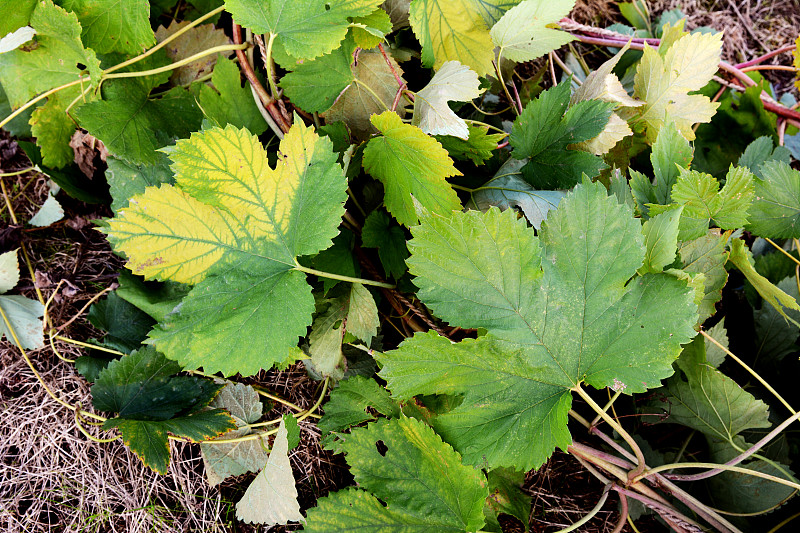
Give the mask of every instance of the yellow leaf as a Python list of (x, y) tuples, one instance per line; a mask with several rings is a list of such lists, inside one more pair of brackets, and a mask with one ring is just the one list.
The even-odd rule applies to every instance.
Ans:
[(148, 279), (168, 279), (184, 283), (197, 283), (205, 277), (205, 272), (222, 257), (224, 251), (236, 241), (235, 235), (219, 210), (198, 201), (174, 187), (165, 185), (159, 187), (148, 187), (143, 194), (132, 198), (128, 207), (119, 211), (118, 216), (110, 221), (108, 233), (117, 247), (123, 249), (128, 256), (127, 267), (136, 274), (143, 275)]
[(711, 102), (708, 97), (697, 95), (688, 96), (687, 92), (699, 90), (708, 83), (718, 68), (722, 43), (720, 34), (703, 34), (698, 33), (682, 36), (664, 53), (663, 48), (658, 51), (646, 46), (635, 77), (634, 95), (646, 103), (640, 109), (639, 119), (646, 123), (648, 140), (653, 141), (668, 116), (688, 140), (694, 140), (693, 124), (699, 122), (708, 122), (719, 104)]
[(601, 155), (606, 153), (610, 150), (621, 140), (625, 137), (632, 134), (632, 132), (626, 121), (619, 117), (616, 113), (612, 113), (606, 126), (602, 132), (597, 136), (587, 141), (574, 145), (574, 148), (587, 151), (596, 155)]
[(469, 67), (481, 76), (491, 72), (494, 55), (494, 47), (484, 18), (471, 0), (413, 0), (410, 10), (410, 22), (413, 30), (422, 45), (422, 61), (425, 66), (437, 69), (447, 61), (456, 60)]

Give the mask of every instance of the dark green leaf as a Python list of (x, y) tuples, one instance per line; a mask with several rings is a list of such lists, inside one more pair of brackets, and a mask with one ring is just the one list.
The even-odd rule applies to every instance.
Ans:
[(172, 313), (191, 289), (187, 285), (175, 282), (159, 282), (155, 281), (145, 282), (141, 277), (133, 275), (126, 269), (120, 272), (118, 279), (120, 286), (115, 292), (118, 296), (146, 313), (158, 322), (163, 322), (168, 314)]
[(147, 186), (155, 186), (165, 183), (174, 183), (173, 174), (169, 166), (169, 161), (166, 155), (161, 153), (156, 153), (155, 157), (157, 161), (153, 164), (135, 164), (110, 156), (106, 159), (108, 166), (105, 174), (112, 198), (111, 208), (115, 213), (128, 205), (128, 201), (132, 196), (143, 193)]
[(119, 413), (120, 417), (134, 420), (165, 420), (187, 409), (195, 410), (208, 404), (222, 387), (208, 380), (185, 376), (171, 377), (181, 370), (176, 362), (167, 359), (151, 347), (145, 347), (110, 363), (100, 374), (92, 389), (93, 405), (99, 410)]
[(190, 415), (168, 420), (156, 421), (133, 420), (122, 418), (115, 418), (107, 420), (104, 425), (104, 429), (119, 428), (124, 442), (142, 461), (145, 465), (162, 474), (167, 474), (170, 453), (169, 448), (168, 435), (172, 434), (196, 442), (210, 439), (234, 429), (236, 425), (229, 415), (221, 409), (215, 409), (194, 413)]
[(155, 324), (155, 320), (133, 305), (121, 298), (116, 292), (112, 292), (105, 298), (92, 305), (88, 313), (88, 318), (92, 325), (106, 332), (102, 343), (111, 348), (127, 353), (137, 349)]
[(362, 240), (363, 246), (377, 248), (380, 261), (387, 275), (399, 279), (407, 270), (405, 260), (409, 255), (406, 243), (405, 233), (401, 227), (392, 223), (391, 219), (384, 211), (375, 210), (367, 217), (362, 228)]
[(212, 77), (213, 89), (207, 85), (202, 85), (200, 89), (199, 104), (206, 117), (212, 120), (215, 124), (223, 127), (228, 124), (247, 129), (255, 135), (261, 135), (268, 127), (256, 105), (251, 91), (249, 82), (245, 81), (242, 88), (239, 67), (233, 61), (221, 56), (217, 58)]
[(529, 163), (523, 169), (523, 176), (534, 188), (544, 190), (570, 188), (579, 183), (582, 173), (594, 178), (606, 166), (602, 159), (586, 152), (568, 149), (570, 145), (591, 139), (603, 131), (616, 104), (593, 100), (580, 102), (568, 109), (570, 94), (569, 82), (565, 82), (545, 91), (535, 100), (531, 101), (515, 121), (511, 133), (510, 142), (514, 150), (512, 154), (516, 159), (530, 158)]

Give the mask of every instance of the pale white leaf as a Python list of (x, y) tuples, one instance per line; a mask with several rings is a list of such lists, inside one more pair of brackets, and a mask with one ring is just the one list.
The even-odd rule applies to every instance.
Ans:
[(570, 13), (576, 0), (526, 0), (505, 13), (492, 28), (490, 33), (493, 42), (499, 49), (499, 55), (518, 62), (530, 61), (546, 54), (570, 42), (575, 39), (569, 33), (546, 27), (546, 25), (557, 22)]
[(14, 50), (33, 39), (34, 35), (36, 34), (36, 30), (29, 26), (23, 26), (1, 38), (0, 39), (0, 54)]
[(469, 135), (466, 122), (460, 118), (449, 108), (448, 101), (466, 102), (478, 97), (481, 93), (480, 84), (477, 73), (473, 71), (458, 61), (447, 61), (441, 66), (427, 86), (415, 94), (413, 125), (419, 126), (422, 131), (431, 135), (448, 135), (467, 140)]
[[(1, 295), (0, 300), (0, 307), (8, 319), (13, 330), (24, 349), (38, 349), (44, 346), (42, 322), (40, 318), (44, 311), (44, 306), (38, 301), (17, 295)], [(14, 343), (14, 338), (4, 320), (0, 317), (0, 340), (4, 335), (9, 342)]]
[(7, 292), (17, 285), (20, 277), (18, 261), (16, 249), (11, 251), (0, 254), (0, 294)]
[(29, 224), (39, 227), (43, 227), (51, 225), (64, 217), (64, 212), (62, 207), (58, 201), (52, 193), (49, 193), (44, 203), (33, 217), (29, 220)]
[(240, 501), (236, 504), (236, 515), (238, 519), (248, 523), (255, 523), (269, 525), (284, 525), (291, 521), (306, 521), (300, 512), (294, 478), (288, 456), (288, 446), (287, 429), (282, 419), (277, 433), (266, 465), (250, 485)]

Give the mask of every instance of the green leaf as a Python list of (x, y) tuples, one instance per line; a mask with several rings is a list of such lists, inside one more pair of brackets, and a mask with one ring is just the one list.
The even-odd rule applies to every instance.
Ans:
[(97, 83), (101, 75), (100, 65), (94, 51), (85, 49), (80, 39), (81, 27), (76, 16), (53, 4), (52, 0), (42, 0), (36, 5), (29, 23), (37, 32), (35, 46), (28, 46), (8, 52), (0, 54), (0, 80), (13, 108), (19, 107), (38, 94), (58, 86), (78, 80), (84, 70), (88, 71), (93, 83)]
[(485, 161), (491, 158), (498, 145), (506, 136), (503, 134), (488, 134), (488, 128), (468, 124), (468, 138), (466, 141), (457, 137), (444, 135), (435, 137), (448, 152), (451, 158), (464, 161), (470, 160), (476, 165), (483, 165)]
[(61, 0), (61, 5), (67, 10), (75, 13), (82, 27), (82, 38), (85, 44), (99, 53), (119, 52), (123, 53), (138, 54), (156, 42), (150, 23), (150, 5), (148, 0), (127, 0), (123, 2), (116, 0)]
[(463, 403), (433, 421), (438, 432), (464, 454), (466, 463), (529, 469), (542, 464), (557, 446), (563, 448), (571, 442), (566, 423), (572, 392), (582, 381), (596, 387), (611, 387), (641, 393), (672, 373), (671, 363), (680, 353), (680, 344), (692, 338), (697, 317), (693, 291), (686, 283), (666, 274), (652, 274), (631, 279), (645, 255), (640, 222), (633, 218), (630, 208), (609, 197), (602, 184), (584, 183), (569, 194), (543, 225), (539, 237), (511, 212), (457, 212), (446, 218), (431, 215), (412, 231), (410, 270), (420, 288), (419, 298), (440, 317), (459, 327), (488, 329), (489, 335), (455, 344), (434, 334), (418, 334), (378, 359), (384, 365), (380, 373), (396, 398), (406, 399), (419, 394), (464, 394)]
[(473, 192), (472, 199), (476, 207), (483, 211), (495, 206), (503, 210), (511, 208), (520, 208), (533, 227), (538, 230), (550, 211), (556, 208), (567, 192), (559, 191), (539, 191), (530, 186), (520, 175), (517, 171), (524, 165), (523, 161), (509, 158), (499, 170), (493, 178)]
[(155, 320), (138, 308), (122, 298), (114, 291), (105, 298), (92, 305), (89, 310), (87, 317), (93, 326), (106, 332), (102, 344), (125, 353), (129, 353), (139, 348), (149, 332), (155, 324)]
[(173, 183), (173, 175), (169, 165), (169, 161), (166, 155), (161, 153), (155, 153), (156, 162), (152, 164), (133, 164), (111, 156), (107, 157), (107, 169), (105, 174), (112, 198), (111, 209), (116, 214), (122, 209), (128, 206), (129, 199), (135, 195), (144, 193), (146, 187)]
[[(487, 24), (478, 7), (480, 3), (472, 0), (447, 1), (443, 0), (414, 0), (411, 4), (409, 21), (414, 32), (422, 46), (422, 62), (425, 67), (439, 69), (446, 61), (455, 60), (469, 67), (481, 77), (492, 71), (493, 47)], [(497, 1), (489, 1), (487, 5), (495, 6)]]
[(646, 221), (643, 225), (642, 231), (645, 237), (646, 252), (643, 265), (639, 270), (640, 274), (661, 272), (674, 261), (677, 249), (679, 224), (683, 206), (678, 207), (661, 213)]
[(304, 61), (292, 67), (293, 71), (288, 73), (281, 79), (280, 84), (292, 102), (307, 112), (322, 112), (328, 110), (349, 84), (354, 83), (354, 73), (351, 68), (355, 43), (349, 39), (344, 42), (342, 46), (330, 53), (311, 61)]
[[(55, 168), (61, 168), (73, 162), (75, 153), (69, 143), (76, 130), (75, 122), (66, 114), (66, 109), (73, 99), (81, 93), (78, 87), (64, 90), (50, 96), (45, 104), (36, 108), (31, 115), (30, 122), (32, 136), (36, 137), (36, 143), (41, 148), (42, 161), (45, 166)], [(86, 100), (91, 100), (91, 96), (87, 96)]]
[(722, 297), (722, 289), (727, 281), (728, 275), (724, 266), (728, 259), (728, 253), (724, 250), (728, 239), (728, 233), (723, 234), (717, 229), (711, 229), (703, 236), (694, 240), (680, 243), (679, 248), (680, 259), (683, 265), (683, 270), (690, 274), (704, 274), (704, 297), (699, 307), (699, 315), (698, 324), (702, 324), (705, 320), (716, 312), (715, 305)]
[(785, 311), (800, 311), (800, 306), (797, 300), (774, 285), (755, 270), (753, 263), (752, 254), (742, 239), (734, 239), (731, 243), (731, 249), (729, 259), (754, 287), (765, 301), (775, 309), (782, 317), (800, 328), (800, 320), (795, 320), (790, 316)]
[(363, 49), (370, 49), (377, 46), (385, 40), (385, 36), (393, 31), (393, 26), (392, 21), (388, 13), (380, 7), (368, 15), (353, 18), (351, 24), (352, 35), (357, 46)]
[(16, 30), (21, 27), (29, 24), (30, 18), (36, 6), (36, 0), (19, 0), (12, 2), (5, 2), (0, 5), (0, 35), (4, 36)]
[[(3, 129), (7, 131), (12, 135), (21, 138), (32, 137), (31, 129), (29, 123), (32, 113), (38, 106), (37, 104), (27, 109), (4, 126)], [(0, 83), (0, 116), (7, 117), (11, 114), (13, 110), (6, 94)]]
[(467, 102), (479, 97), (482, 91), (479, 87), (480, 83), (477, 74), (457, 61), (449, 61), (444, 63), (428, 84), (416, 93), (414, 103), (414, 112), (412, 124), (419, 127), (424, 133), (432, 135), (446, 135), (468, 140), (470, 132), (465, 121), (456, 115), (449, 107), (449, 101)]
[(755, 178), (755, 200), (750, 208), (751, 220), (745, 228), (757, 235), (770, 238), (800, 238), (800, 171), (794, 170), (785, 161), (768, 161), (760, 167), (762, 179)]
[[(210, 486), (216, 486), (226, 478), (260, 470), (267, 460), (267, 454), (260, 439), (256, 439), (227, 444), (215, 443), (201, 443), (200, 446), (207, 478)], [(209, 406), (226, 409), (236, 423), (237, 429), (226, 434), (224, 439), (234, 439), (250, 434), (252, 430), (243, 426), (257, 422), (261, 418), (263, 406), (255, 389), (248, 385), (228, 382)]]
[(531, 502), (532, 498), (521, 490), (525, 480), (524, 472), (499, 467), (488, 472), (489, 495), (484, 506), (484, 514), (488, 524), (482, 528), (486, 531), (503, 532), (497, 518), (501, 514), (506, 514), (514, 517), (522, 523), (526, 532), (529, 531), (529, 518), (531, 510)]
[(373, 12), (382, 0), (343, 0), (335, 2), (324, 0), (311, 0), (299, 6), (290, 0), (225, 0), (226, 11), (230, 12), (236, 22), (256, 33), (273, 34), (287, 53), (297, 59), (311, 59), (333, 51), (345, 37), (349, 26), (348, 17), (366, 16)]
[(515, 121), (511, 132), (510, 143), (514, 150), (511, 154), (518, 159), (530, 158), (523, 170), (523, 176), (534, 188), (546, 190), (572, 187), (580, 181), (582, 174), (593, 177), (606, 167), (602, 159), (583, 151), (567, 149), (569, 145), (590, 139), (598, 135), (605, 128), (615, 104), (596, 100), (581, 102), (568, 109), (570, 94), (569, 82), (564, 82), (545, 91), (536, 99), (531, 101)]
[[(646, 45), (635, 76), (634, 96), (646, 103), (638, 109), (639, 120), (645, 122), (647, 140), (655, 140), (661, 127), (671, 119), (683, 136), (690, 141), (696, 139), (691, 125), (700, 122), (709, 122), (719, 104), (700, 94), (687, 94), (692, 91), (698, 91), (709, 82), (718, 69), (722, 43), (722, 34), (694, 33), (681, 36), (676, 41), (664, 40), (657, 51)], [(682, 21), (678, 29), (682, 30)]]
[(377, 309), (371, 294), (362, 284), (351, 283), (346, 293), (337, 298), (330, 300), (328, 309), (314, 320), (309, 338), (309, 351), (315, 370), (323, 376), (338, 379), (343, 377), (346, 364), (343, 357), (342, 346), (345, 334), (349, 333), (362, 340), (368, 345), (376, 334), (379, 321)]
[[(351, 531), (358, 529), (366, 531), (415, 531), (466, 532), (481, 529), (484, 523), (483, 505), (488, 492), (485, 479), (480, 471), (461, 464), (461, 457), (423, 422), (404, 417), (399, 419), (377, 421), (364, 428), (354, 429), (342, 444), (351, 471), (359, 486), (372, 494), (353, 489), (347, 489), (319, 499), (316, 507), (309, 510), (305, 531), (324, 533)], [(386, 506), (380, 504), (378, 498), (386, 502)]]
[[(735, 513), (754, 513), (761, 514), (778, 506), (790, 498), (794, 492), (792, 488), (769, 480), (738, 472), (723, 472), (707, 480), (713, 504), (716, 508)], [(752, 470), (796, 482), (797, 480), (792, 471), (786, 464), (776, 461), (772, 464), (757, 459), (736, 465)], [(710, 460), (715, 463), (725, 463), (742, 453), (727, 442), (714, 442), (708, 438), (709, 444)], [(749, 448), (751, 444), (744, 442), (738, 443), (740, 449)]]
[(169, 433), (193, 442), (200, 442), (217, 436), (235, 428), (235, 424), (229, 415), (222, 410), (217, 409), (197, 412), (190, 415), (161, 421), (133, 420), (122, 418), (115, 418), (107, 420), (104, 425), (103, 429), (119, 428), (124, 442), (142, 461), (148, 467), (161, 474), (167, 474), (170, 454), (168, 437)]
[(139, 277), (133, 275), (124, 268), (119, 274), (117, 280), (120, 286), (115, 292), (118, 296), (145, 312), (158, 322), (163, 322), (166, 316), (174, 311), (181, 301), (188, 293), (190, 288), (183, 284), (172, 282), (145, 282)]
[[(389, 108), (399, 88), (395, 76), (380, 52), (372, 51), (362, 51), (359, 55), (359, 60), (350, 67), (351, 74), (348, 84), (325, 115), (327, 123), (343, 121), (356, 139), (366, 140), (377, 131), (370, 121), (371, 116), (382, 112)], [(393, 58), (389, 57), (389, 62), (397, 75), (402, 77), (403, 71)], [(403, 107), (399, 107), (397, 111), (402, 118), (405, 112)]]
[[(799, 349), (796, 343), (797, 339), (800, 334), (800, 329), (794, 324), (788, 323), (773, 306), (764, 305), (759, 309), (754, 310), (753, 314), (756, 338), (756, 356), (759, 363), (778, 363), (787, 355), (795, 352)], [(777, 288), (796, 300), (800, 302), (800, 294), (797, 289), (797, 277), (788, 277), (777, 284)], [(787, 310), (787, 314), (794, 319), (795, 323), (800, 323), (800, 312), (793, 310)]]
[(295, 487), (295, 482), (288, 456), (288, 444), (286, 422), (282, 419), (266, 464), (262, 470), (250, 485), (245, 493), (236, 505), (236, 518), (247, 523), (256, 523), (270, 526), (275, 525), (284, 525), (291, 521), (305, 521), (297, 501), (297, 491)]
[(772, 138), (768, 136), (761, 136), (749, 144), (739, 158), (737, 165), (747, 167), (759, 178), (763, 179), (764, 177), (761, 172), (761, 166), (768, 161), (782, 161), (788, 165), (791, 163), (791, 154), (785, 147), (779, 146), (775, 147)]
[(396, 403), (391, 399), (387, 390), (373, 379), (363, 376), (354, 376), (347, 379), (340, 381), (338, 387), (332, 391), (330, 398), (324, 405), (324, 415), (318, 425), (324, 436), (333, 431), (339, 432), (366, 421), (371, 421), (376, 419), (367, 409), (371, 408), (388, 417), (398, 417), (400, 411)]
[(0, 254), (0, 307), (5, 314), (10, 324), (10, 328), (2, 318), (0, 318), (0, 340), (5, 336), (8, 342), (15, 344), (14, 337), (10, 332), (13, 331), (24, 349), (38, 349), (44, 346), (43, 326), (40, 318), (44, 312), (44, 308), (40, 302), (17, 295), (2, 294), (13, 288), (19, 282), (19, 268), (16, 250)]
[[(129, 269), (148, 278), (195, 284), (178, 312), (167, 316), (151, 335), (159, 349), (185, 366), (202, 367), (208, 372), (251, 374), (285, 360), (300, 336), (304, 336), (313, 310), (313, 301), (304, 274), (295, 270), (295, 257), (314, 254), (329, 246), (339, 224), (346, 195), (346, 181), (329, 141), (297, 122), (280, 143), (281, 157), (274, 170), (268, 166), (265, 150), (254, 135), (231, 126), (209, 129), (177, 144), (170, 152), (176, 186), (148, 187), (144, 194), (132, 198), (130, 206), (109, 222), (106, 231), (116, 247), (127, 255)], [(280, 327), (275, 327), (275, 316), (285, 317)]]
[(655, 142), (654, 142), (650, 159), (653, 166), (655, 179), (654, 190), (656, 203), (665, 204), (671, 203), (671, 193), (680, 173), (680, 168), (689, 168), (693, 157), (693, 150), (689, 143), (678, 130), (673, 122), (669, 122), (660, 129)]
[(255, 135), (261, 135), (268, 127), (254, 101), (249, 82), (245, 81), (245, 87), (241, 85), (239, 67), (232, 61), (223, 57), (218, 57), (212, 76), (213, 89), (207, 85), (201, 85), (198, 102), (205, 115), (216, 124), (223, 127), (229, 124), (241, 128), (245, 128)]
[(491, 37), (495, 46), (499, 47), (498, 56), (507, 58), (513, 61), (522, 62), (530, 61), (540, 57), (576, 39), (569, 33), (547, 27), (547, 25), (556, 23), (569, 14), (575, 4), (575, 0), (561, 0), (550, 2), (546, 2), (539, 0), (526, 0), (505, 13), (491, 29)]
[[(672, 191), (672, 200), (678, 205), (683, 205), (684, 209), (680, 224), (679, 240), (691, 240), (702, 236), (707, 232), (709, 223), (712, 220), (723, 229), (736, 229), (747, 223), (749, 209), (753, 200), (753, 176), (745, 167), (733, 168), (728, 171), (726, 185), (720, 190), (718, 181), (712, 175), (683, 169)], [(670, 209), (670, 206), (650, 205), (650, 214), (655, 215)]]
[[(334, 237), (332, 246), (324, 250), (315, 256), (312, 261), (313, 267), (318, 270), (329, 273), (352, 277), (359, 277), (361, 274), (360, 266), (354, 254), (354, 234), (350, 230), (342, 229), (338, 235)], [(332, 288), (342, 282), (328, 278), (323, 278), (323, 292), (326, 293)]]
[(191, 93), (183, 88), (174, 87), (158, 99), (149, 99), (146, 93), (130, 90), (130, 84), (116, 84), (105, 88), (102, 101), (91, 102), (81, 106), (74, 111), (79, 124), (104, 143), (110, 153), (134, 165), (139, 164), (156, 165), (160, 160), (155, 150), (171, 143), (177, 138), (185, 137), (200, 127), (202, 115)]
[(409, 254), (406, 243), (406, 237), (402, 228), (396, 225), (392, 225), (392, 219), (382, 211), (376, 210), (367, 217), (362, 228), (362, 246), (377, 248), (379, 258), (386, 274), (398, 280), (407, 270), (405, 261)]
[[(155, 35), (158, 42), (162, 42), (174, 34), (184, 31), (181, 35), (169, 42), (164, 49), (171, 63), (175, 63), (201, 53), (218, 46), (230, 44), (229, 40), (222, 29), (216, 29), (213, 24), (206, 24), (192, 27), (186, 30), (191, 22), (187, 20), (180, 22), (173, 20), (168, 27), (159, 27)], [(169, 79), (174, 86), (186, 86), (208, 74), (212, 73), (218, 58), (224, 58), (224, 54), (231, 54), (231, 52), (227, 52), (218, 55), (208, 55), (172, 70)], [(233, 66), (236, 70), (238, 80), (238, 67)]]
[(120, 417), (133, 420), (166, 420), (183, 411), (207, 405), (221, 388), (209, 380), (186, 376), (171, 377), (182, 369), (178, 364), (167, 359), (151, 347), (144, 347), (112, 362), (100, 374), (92, 388), (93, 406), (99, 410), (119, 413)]
[(294, 449), (300, 443), (300, 427), (297, 419), (294, 415), (288, 414), (282, 414), (282, 421), (285, 425), (287, 433), (288, 450)]
[(447, 153), (435, 139), (426, 135), (417, 127), (404, 123), (397, 114), (387, 111), (370, 119), (383, 135), (370, 140), (364, 152), (364, 168), (384, 184), (386, 208), (402, 224), (409, 226), (415, 225), (418, 219), (414, 204), (414, 198), (426, 209), (435, 213), (445, 213), (462, 208), (458, 197), (445, 178), (461, 174), (454, 166)]
[[(688, 375), (688, 382), (677, 375), (669, 379), (665, 385), (666, 400), (669, 405), (669, 417), (664, 421), (685, 425), (715, 439), (730, 442), (744, 430), (770, 427), (768, 408), (764, 402), (756, 399), (732, 380), (714, 368), (704, 365), (697, 365)], [(657, 410), (664, 406), (663, 401), (656, 401), (653, 405)]]

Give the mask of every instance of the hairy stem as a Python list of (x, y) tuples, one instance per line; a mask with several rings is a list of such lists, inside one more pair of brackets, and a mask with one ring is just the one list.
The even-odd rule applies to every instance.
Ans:
[(396, 286), (387, 283), (364, 279), (340, 275), (317, 270), (316, 269), (308, 268), (296, 263), (294, 269), (308, 274), (312, 274), (320, 277), (353, 283), (359, 283), (363, 285), (369, 285), (383, 288), (392, 289)]

